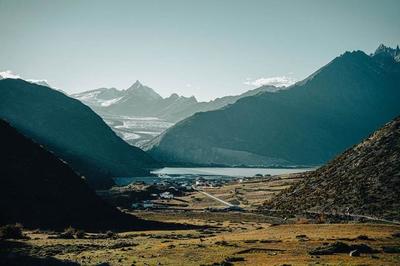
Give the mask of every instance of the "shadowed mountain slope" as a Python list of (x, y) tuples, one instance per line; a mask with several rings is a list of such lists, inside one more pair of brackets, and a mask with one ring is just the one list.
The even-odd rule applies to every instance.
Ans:
[(392, 121), (360, 143), (349, 149), (326, 165), (312, 172), (304, 174), (304, 180), (278, 195), (266, 204), (267, 208), (288, 212), (297, 213), (304, 211), (323, 212), (334, 212), (367, 215), (383, 218), (400, 220), (400, 116)]
[(123, 213), (108, 205), (93, 192), (87, 185), (67, 164), (55, 157), (53, 153), (48, 152), (38, 144), (25, 137), (4, 121), (0, 119), (0, 186), (1, 190), (0, 197), (0, 224), (20, 223), (29, 228), (40, 228), (61, 229), (71, 226), (88, 230), (127, 229), (139, 229), (162, 228), (168, 226), (159, 223), (143, 221), (133, 216)]
[(173, 163), (223, 164), (230, 165), (316, 165), (324, 163), (364, 138), (400, 113), (400, 63), (395, 60), (392, 53), (381, 52), (370, 56), (360, 51), (344, 53), (306, 79), (284, 90), (263, 93), (241, 99), (233, 104), (218, 110), (196, 114), (180, 122), (149, 143), (145, 148), (158, 160)]
[(111, 186), (113, 182), (110, 177), (121, 176), (137, 176), (149, 174), (147, 169), (158, 165), (151, 157), (141, 150), (126, 143), (121, 139), (105, 124), (103, 120), (88, 107), (78, 101), (50, 88), (34, 84), (18, 79), (5, 79), (0, 81), (0, 118), (5, 119), (22, 133), (35, 141), (44, 145), (58, 156), (69, 163), (73, 169), (86, 177), (89, 184), (96, 188), (105, 188)]

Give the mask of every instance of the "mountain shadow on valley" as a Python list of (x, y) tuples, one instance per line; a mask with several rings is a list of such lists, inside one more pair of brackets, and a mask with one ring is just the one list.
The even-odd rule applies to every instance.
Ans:
[(110, 177), (131, 176), (144, 176), (149, 174), (149, 169), (160, 165), (147, 154), (138, 148), (131, 146), (118, 137), (105, 123), (101, 118), (88, 107), (77, 100), (71, 98), (60, 92), (50, 88), (31, 83), (18, 79), (2, 79), (0, 83), (0, 118), (7, 120), (11, 125), (30, 138), (41, 144), (67, 162), (76, 171), (83, 175), (91, 186), (97, 189), (110, 188), (114, 183)]
[(0, 197), (0, 224), (22, 223), (25, 227), (34, 228), (54, 229), (61, 230), (70, 226), (87, 230), (137, 230), (160, 229), (184, 229), (190, 227), (176, 224), (166, 224), (158, 222), (145, 221), (121, 212), (115, 208), (108, 205), (91, 190), (83, 179), (79, 176), (64, 162), (56, 157), (53, 153), (46, 151), (43, 147), (20, 134), (5, 121), (0, 120), (0, 186), (1, 190)]

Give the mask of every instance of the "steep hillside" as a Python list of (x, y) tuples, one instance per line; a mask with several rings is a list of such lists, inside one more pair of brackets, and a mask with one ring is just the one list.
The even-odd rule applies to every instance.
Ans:
[(0, 186), (1, 190), (0, 197), (0, 224), (21, 223), (26, 227), (35, 228), (42, 228), (63, 229), (69, 226), (91, 230), (97, 230), (131, 228), (146, 228), (157, 224), (147, 223), (136, 218), (122, 213), (104, 203), (68, 165), (57, 158), (51, 153), (45, 150), (41, 146), (26, 138), (4, 121), (0, 119)]
[(306, 79), (285, 90), (274, 92), (266, 92), (241, 99), (235, 103), (219, 110), (195, 114), (172, 127), (145, 147), (156, 159), (172, 163), (177, 162), (207, 164), (214, 163), (232, 165), (316, 165), (324, 163), (350, 146), (358, 142), (400, 113), (400, 63), (395, 60), (392, 54), (381, 53), (370, 56), (360, 51), (344, 53)]
[(315, 171), (304, 174), (304, 180), (275, 197), (266, 207), (272, 209), (295, 213), (303, 211), (326, 212), (331, 213), (335, 211), (341, 213), (359, 214), (383, 218), (400, 220), (400, 118), (399, 116), (359, 144), (351, 148), (324, 166)]
[(16, 79), (5, 79), (0, 81), (0, 118), (5, 119), (25, 135), (44, 145), (58, 156), (69, 163), (73, 169), (86, 177), (89, 183), (96, 188), (108, 187), (114, 183), (109, 177), (120, 176), (131, 176), (144, 175), (148, 173), (147, 168), (157, 166), (156, 162), (148, 155), (140, 149), (130, 146), (121, 139), (104, 123), (102, 119), (89, 108), (80, 102), (52, 89)]

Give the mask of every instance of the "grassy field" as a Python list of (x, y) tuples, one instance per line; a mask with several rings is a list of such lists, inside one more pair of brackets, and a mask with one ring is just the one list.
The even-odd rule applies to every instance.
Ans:
[[(94, 265), (100, 263), (108, 263), (112, 265), (209, 265), (230, 261), (234, 265), (318, 265), (400, 265), (400, 253), (386, 253), (382, 251), (382, 246), (400, 246), (400, 238), (392, 235), (400, 231), (400, 226), (376, 224), (286, 224), (278, 225), (267, 223), (268, 218), (263, 218), (256, 215), (249, 215), (234, 213), (206, 213), (198, 212), (194, 214), (182, 212), (164, 212), (160, 213), (143, 211), (136, 214), (142, 218), (212, 226), (207, 229), (180, 231), (160, 231), (130, 232), (120, 233), (113, 237), (105, 239), (96, 239), (96, 234), (88, 234), (82, 239), (52, 239), (49, 233), (30, 231), (25, 232), (31, 239), (18, 241), (28, 245), (30, 254), (36, 256), (51, 256), (64, 260), (74, 261), (84, 265)], [(347, 253), (328, 255), (312, 256), (307, 253), (313, 248), (340, 241), (349, 244), (365, 244), (377, 250), (376, 254), (363, 254), (359, 257), (352, 257)], [(368, 236), (368, 239), (356, 239), (361, 235)]]
[[(236, 202), (248, 212), (225, 212), (205, 211), (207, 207), (217, 208), (224, 205), (197, 191), (176, 199), (161, 201), (166, 204), (179, 205), (184, 203), (187, 207), (179, 207), (156, 211), (138, 210), (131, 213), (143, 219), (206, 226), (202, 229), (181, 231), (156, 231), (126, 232), (115, 234), (86, 234), (78, 239), (59, 239), (54, 232), (26, 231), (29, 240), (16, 240), (8, 244), (0, 253), (26, 254), (36, 257), (49, 257), (76, 262), (83, 265), (96, 265), (102, 263), (113, 265), (318, 265), (400, 265), (400, 253), (388, 253), (383, 247), (395, 247), (400, 250), (400, 225), (348, 223), (338, 224), (308, 224), (308, 220), (285, 220), (275, 217), (270, 217), (251, 211), (260, 206), (265, 200), (299, 180), (296, 175), (287, 175), (275, 180), (254, 179), (243, 182), (232, 182), (220, 188), (202, 188), (207, 192), (228, 202)], [(375, 250), (375, 254), (363, 253), (358, 257), (349, 256), (349, 251), (330, 255), (312, 255), (308, 253), (318, 247), (325, 247), (339, 241), (349, 245), (364, 244)]]
[[(267, 200), (284, 189), (289, 187), (300, 179), (298, 174), (288, 174), (286, 175), (275, 176), (271, 181), (268, 177), (253, 178), (242, 182), (233, 181), (220, 187), (201, 187), (201, 190), (206, 192), (223, 200), (246, 209), (247, 210), (254, 210), (263, 204)], [(153, 201), (171, 207), (169, 208), (190, 209), (222, 208), (227, 206), (197, 191), (196, 191), (184, 196), (166, 200), (159, 200)]]

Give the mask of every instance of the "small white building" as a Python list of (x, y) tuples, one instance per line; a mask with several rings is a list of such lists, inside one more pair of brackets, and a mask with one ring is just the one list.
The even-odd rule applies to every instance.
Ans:
[(132, 209), (137, 209), (141, 207), (141, 204), (139, 203), (132, 203), (131, 206)]
[(154, 206), (153, 202), (152, 202), (149, 200), (144, 200), (146, 201), (139, 202), (135, 202), (131, 204), (131, 208), (134, 209), (141, 209), (152, 208)]
[(150, 200), (147, 200), (143, 201), (143, 208), (152, 208), (154, 206), (153, 202), (150, 201)]
[(172, 193), (168, 192), (162, 192), (164, 193), (160, 193), (160, 198), (167, 199), (173, 199), (174, 197), (174, 195)]

